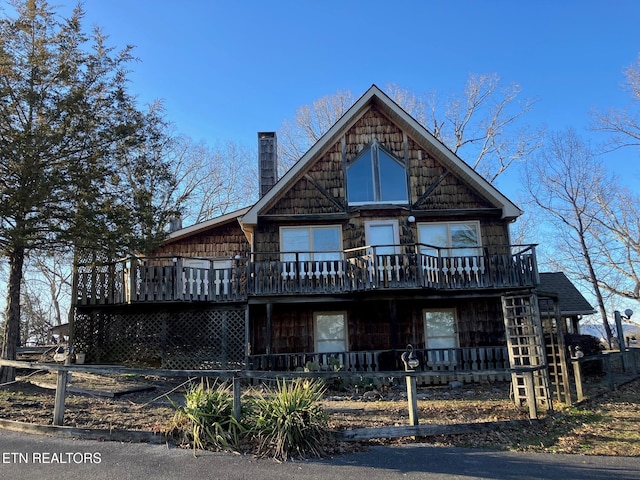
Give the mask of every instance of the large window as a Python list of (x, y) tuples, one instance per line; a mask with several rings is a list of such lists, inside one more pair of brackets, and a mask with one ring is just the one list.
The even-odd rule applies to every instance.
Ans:
[(315, 351), (321, 353), (342, 352), (347, 351), (347, 340), (346, 317), (346, 313), (342, 312), (326, 312), (322, 313), (315, 313), (314, 317), (315, 331)]
[(374, 203), (388, 203), (395, 204), (408, 203), (407, 182), (406, 169), (403, 162), (392, 155), (376, 142), (374, 141), (369, 147), (365, 148), (347, 168), (348, 204), (353, 205), (358, 205)]
[(341, 227), (337, 226), (306, 226), (304, 227), (281, 227), (280, 231), (281, 249), (284, 261), (292, 261), (296, 260), (296, 256), (294, 252), (299, 253), (298, 259), (302, 261), (311, 260), (333, 260), (340, 259), (342, 250), (341, 231)]
[(446, 256), (472, 256), (481, 254), (481, 246), (480, 229), (479, 222), (472, 222), (429, 223), (418, 224), (419, 242), (423, 244), (422, 251), (423, 254), (434, 255), (438, 255), (438, 249), (429, 248), (428, 246), (441, 247), (440, 254)]

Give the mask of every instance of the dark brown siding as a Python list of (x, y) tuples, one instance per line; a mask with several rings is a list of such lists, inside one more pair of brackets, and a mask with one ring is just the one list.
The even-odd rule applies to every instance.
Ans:
[(232, 257), (236, 255), (246, 255), (250, 250), (249, 244), (237, 221), (228, 223), (171, 243), (167, 243), (154, 252), (152, 256), (175, 256), (212, 258), (219, 257)]
[[(273, 353), (314, 352), (314, 312), (325, 311), (346, 311), (348, 321), (348, 350), (353, 351), (404, 349), (408, 343), (417, 348), (425, 348), (423, 310), (429, 308), (456, 308), (458, 320), (458, 336), (461, 347), (473, 347), (502, 345), (505, 341), (500, 299), (487, 299), (485, 300), (458, 300), (454, 302), (444, 300), (432, 301), (421, 300), (396, 302), (396, 322), (394, 326), (391, 320), (392, 306), (388, 300), (357, 301), (349, 304), (334, 304), (330, 306), (318, 304), (273, 305), (272, 329)], [(253, 354), (262, 354), (266, 352), (265, 340), (267, 336), (265, 307), (261, 305), (251, 306), (252, 336), (251, 342)], [(395, 329), (397, 340), (392, 338)]]

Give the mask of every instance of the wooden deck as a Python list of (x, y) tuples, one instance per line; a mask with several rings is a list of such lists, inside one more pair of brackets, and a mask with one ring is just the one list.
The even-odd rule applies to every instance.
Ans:
[(286, 295), (315, 295), (338, 294), (378, 290), (428, 289), (438, 291), (505, 289), (535, 287), (539, 281), (534, 246), (508, 247), (505, 252), (470, 256), (433, 255), (423, 254), (416, 248), (411, 252), (377, 255), (375, 247), (369, 247), (323, 256), (335, 259), (310, 260), (311, 252), (288, 254), (287, 260), (271, 260), (267, 254), (254, 255), (250, 258), (229, 260), (224, 268), (200, 268), (188, 266), (185, 258), (131, 258), (112, 263), (79, 265), (76, 276), (76, 305), (115, 305), (150, 302), (240, 302), (252, 297)]

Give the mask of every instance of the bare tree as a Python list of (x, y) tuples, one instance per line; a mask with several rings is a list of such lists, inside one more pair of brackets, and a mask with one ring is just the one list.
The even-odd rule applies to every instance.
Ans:
[(197, 223), (248, 205), (257, 200), (257, 175), (253, 152), (232, 142), (210, 146), (201, 142), (197, 143), (185, 135), (175, 138), (169, 153), (177, 181), (172, 192), (167, 196), (167, 200), (177, 205), (182, 205), (183, 217), (188, 224)]
[[(467, 161), (482, 175), (492, 183), (514, 163), (528, 157), (541, 146), (541, 132), (533, 132), (520, 123), (532, 109), (535, 102), (529, 99), (520, 101), (519, 96), (521, 90), (518, 84), (503, 85), (497, 74), (477, 75), (472, 74), (467, 81), (463, 92), (443, 99), (437, 92), (417, 94), (393, 84), (385, 88), (387, 94), (455, 153)], [(285, 121), (278, 133), (280, 150), (279, 155), (285, 168), (289, 167), (334, 124), (355, 101), (351, 92), (342, 91), (330, 96), (326, 96), (298, 109), (294, 121)]]
[(608, 133), (610, 136), (606, 145), (607, 150), (611, 151), (630, 146), (635, 147), (640, 146), (640, 111), (637, 107), (640, 100), (640, 55), (636, 62), (630, 66), (625, 71), (625, 87), (631, 96), (633, 102), (631, 106), (623, 109), (617, 109), (613, 108), (605, 112), (594, 112), (594, 123), (593, 127), (598, 130)]
[(599, 231), (595, 238), (602, 256), (596, 261), (612, 270), (612, 274), (606, 278), (600, 279), (600, 284), (602, 288), (611, 293), (623, 298), (640, 301), (640, 197), (623, 188), (598, 189), (594, 196), (600, 207), (598, 216), (594, 217), (594, 223)]
[(286, 171), (312, 146), (317, 142), (320, 138), (348, 109), (355, 101), (353, 94), (349, 91), (339, 91), (332, 95), (327, 95), (313, 101), (311, 105), (305, 105), (298, 108), (294, 120), (285, 120), (278, 131), (278, 150), (279, 168)]
[(553, 260), (573, 277), (587, 283), (593, 291), (608, 339), (613, 337), (607, 318), (606, 299), (601, 287), (610, 275), (610, 269), (602, 263), (603, 245), (597, 239), (600, 225), (594, 220), (602, 215), (605, 206), (597, 201), (595, 194), (611, 187), (612, 178), (593, 154), (590, 146), (580, 138), (574, 131), (569, 129), (563, 132), (550, 135), (547, 144), (536, 158), (526, 163), (524, 183), (534, 203), (549, 220), (552, 228), (544, 232), (555, 248)]
[[(638, 267), (640, 260), (640, 196), (616, 185), (612, 185), (601, 189), (597, 192), (597, 200), (603, 214), (594, 218), (600, 230), (597, 238), (603, 253), (603, 260), (615, 273), (606, 281), (602, 281), (602, 288), (619, 297), (640, 301), (640, 273)], [(605, 144), (605, 151), (612, 151), (629, 147), (640, 147), (640, 81), (640, 55), (635, 62), (624, 70), (626, 88), (632, 101), (626, 108), (618, 109), (612, 108), (605, 112), (595, 112), (593, 128), (608, 134), (608, 138)]]

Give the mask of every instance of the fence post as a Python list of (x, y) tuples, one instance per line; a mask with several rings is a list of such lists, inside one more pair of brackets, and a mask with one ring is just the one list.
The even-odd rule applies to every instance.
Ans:
[(638, 376), (638, 372), (636, 360), (634, 351), (631, 349), (627, 349), (624, 354), (632, 360), (630, 361), (632, 372), (633, 378), (635, 378)]
[(580, 362), (577, 360), (573, 360), (572, 362), (574, 374), (575, 382), (577, 397), (577, 401), (580, 402), (584, 400), (583, 388), (582, 383), (582, 378)]
[(530, 419), (537, 419), (537, 402), (535, 394), (534, 379), (534, 371), (523, 371), (523, 376), (527, 402), (529, 410), (529, 415)]
[(233, 416), (235, 420), (240, 421), (241, 417), (241, 379), (237, 372), (233, 377)]
[(611, 364), (610, 354), (605, 354), (604, 357), (606, 372), (610, 391), (613, 391), (615, 387), (613, 376), (613, 374)]
[(57, 426), (63, 425), (65, 405), (66, 390), (67, 386), (68, 374), (65, 370), (57, 370), (57, 381), (55, 398), (53, 420), (53, 424)]
[[(417, 393), (417, 386), (416, 377), (411, 375), (406, 375), (407, 396), (409, 413), (409, 424), (416, 427), (419, 423), (418, 418)], [(419, 366), (419, 362), (414, 354), (413, 345), (407, 345), (407, 351), (402, 354), (401, 358), (405, 366), (405, 372), (415, 372), (415, 368)]]

